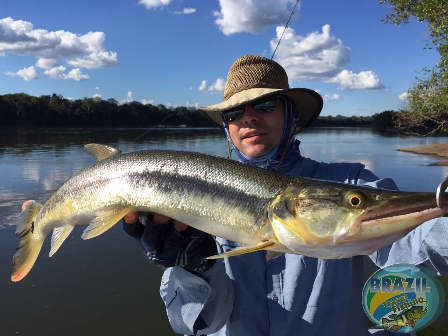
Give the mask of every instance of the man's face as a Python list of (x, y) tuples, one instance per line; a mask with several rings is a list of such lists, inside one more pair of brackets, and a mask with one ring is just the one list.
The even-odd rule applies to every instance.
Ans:
[(253, 158), (260, 157), (268, 153), (279, 144), (283, 134), (284, 114), (283, 100), (278, 98), (276, 108), (274, 112), (266, 113), (262, 113), (255, 111), (251, 104), (246, 105), (242, 116), (238, 119), (228, 124), (228, 128), (231, 139), (236, 148), (245, 155)]

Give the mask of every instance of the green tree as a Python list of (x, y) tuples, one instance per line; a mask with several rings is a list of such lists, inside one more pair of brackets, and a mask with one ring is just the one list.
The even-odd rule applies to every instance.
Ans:
[(406, 109), (395, 118), (395, 125), (397, 130), (402, 133), (414, 133), (430, 135), (440, 132), (448, 133), (447, 121), (448, 117), (448, 0), (379, 0), (380, 3), (386, 3), (391, 5), (391, 11), (387, 13), (384, 22), (392, 23), (396, 25), (407, 23), (412, 19), (427, 23), (430, 40), (425, 47), (429, 49), (436, 49), (440, 55), (440, 60), (433, 69), (424, 68), (421, 77), (417, 78), (413, 87), (409, 89)]

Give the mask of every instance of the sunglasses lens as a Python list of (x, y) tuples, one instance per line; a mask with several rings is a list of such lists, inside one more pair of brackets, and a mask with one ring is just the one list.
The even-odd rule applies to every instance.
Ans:
[(243, 113), (244, 110), (242, 109), (239, 110), (231, 111), (224, 112), (222, 115), (222, 118), (225, 123), (230, 123), (235, 121), (241, 117)]
[(275, 111), (277, 104), (277, 98), (273, 99), (271, 97), (271, 100), (265, 101), (257, 104), (255, 103), (252, 105), (255, 111), (262, 113), (270, 113)]
[[(278, 97), (269, 97), (268, 99), (262, 100), (257, 101), (252, 104), (253, 109), (259, 113), (270, 113), (274, 112), (277, 106)], [(222, 115), (222, 120), (227, 124), (235, 121), (239, 119), (243, 115), (244, 111), (244, 107), (240, 108), (241, 109), (231, 111), (223, 112)]]

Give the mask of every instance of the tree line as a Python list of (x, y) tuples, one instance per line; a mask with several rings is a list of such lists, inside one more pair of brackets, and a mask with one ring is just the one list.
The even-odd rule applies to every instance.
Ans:
[[(0, 127), (128, 127), (178, 126), (199, 127), (212, 127), (216, 126), (196, 109), (185, 107), (168, 108), (161, 104), (156, 105), (133, 102), (120, 104), (114, 99), (103, 100), (99, 98), (85, 98), (77, 100), (68, 100), (57, 94), (38, 96), (31, 96), (24, 93), (0, 95)], [(335, 116), (320, 116), (312, 126), (344, 127), (359, 126), (390, 127), (393, 114), (392, 110), (370, 116), (355, 116), (347, 117), (339, 115)]]
[(171, 109), (161, 105), (144, 104), (137, 102), (132, 102), (120, 104), (114, 99), (86, 98), (75, 100), (66, 99), (57, 94), (37, 96), (31, 96), (23, 93), (0, 95), (0, 127), (68, 127), (85, 126), (90, 127), (109, 126), (113, 127), (136, 126), (153, 126), (157, 125), (176, 126), (180, 125), (202, 127), (214, 126), (207, 118), (194, 108), (178, 107)]

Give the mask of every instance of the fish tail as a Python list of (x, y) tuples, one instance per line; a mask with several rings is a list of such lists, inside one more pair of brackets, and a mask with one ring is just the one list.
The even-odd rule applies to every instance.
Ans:
[(20, 239), (19, 244), (13, 257), (13, 272), (11, 278), (13, 282), (19, 281), (26, 276), (33, 266), (38, 256), (43, 244), (43, 239), (36, 239), (34, 235), (34, 218), (43, 206), (33, 201), (28, 201), (24, 203), (24, 208), (19, 217), (19, 221), (17, 225), (16, 234)]

